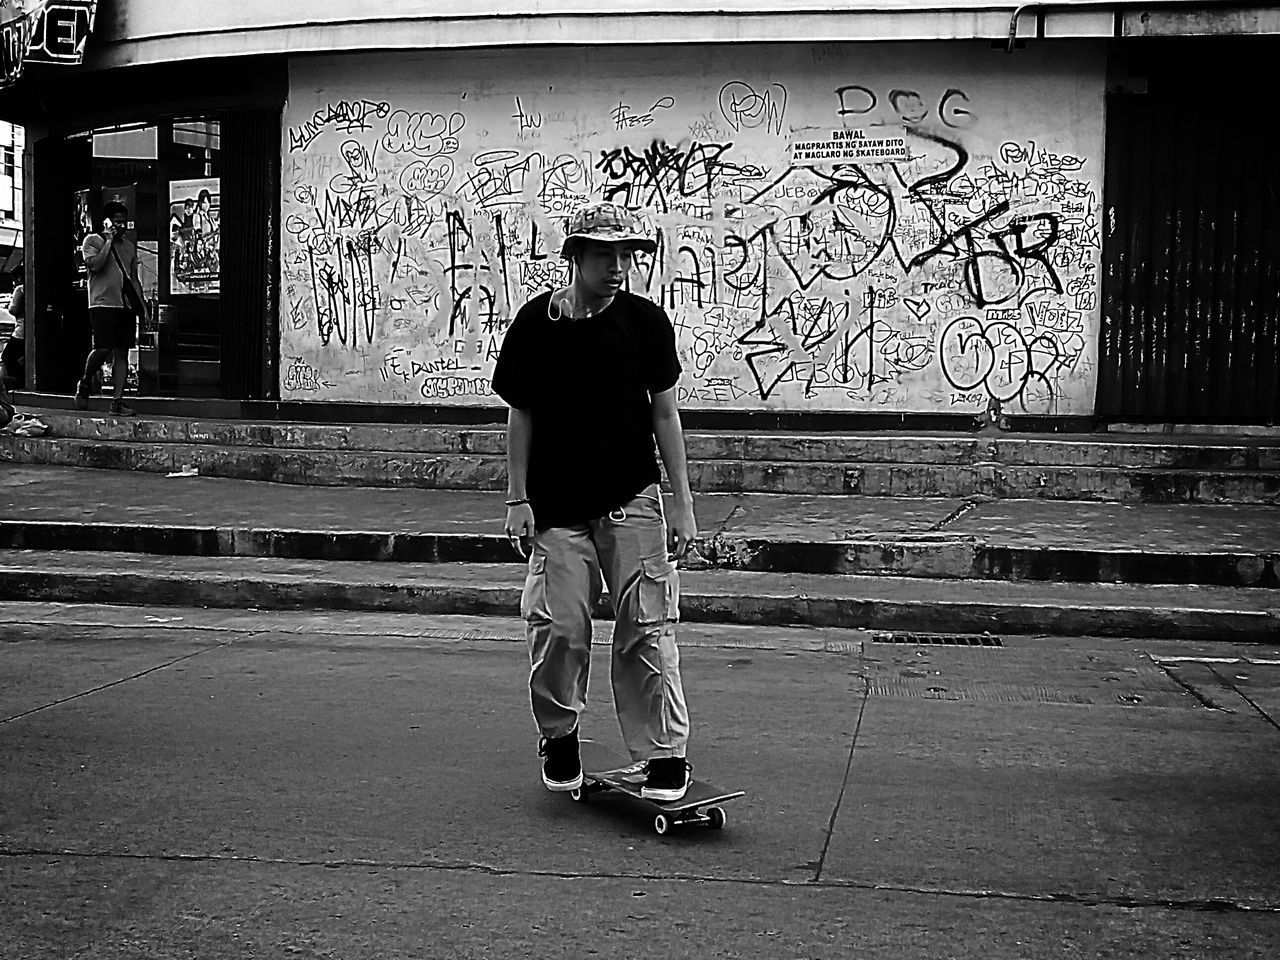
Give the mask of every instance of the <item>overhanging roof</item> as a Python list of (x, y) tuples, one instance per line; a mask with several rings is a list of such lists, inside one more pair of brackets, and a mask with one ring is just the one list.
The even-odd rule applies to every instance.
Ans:
[(386, 49), (421, 49), (519, 45), (890, 40), (1053, 38), (1232, 33), (1280, 33), (1280, 13), (1273, 4), (1220, 3), (1213, 0), (1166, 0), (1159, 2), (1060, 0), (1056, 3), (1002, 3), (944, 0), (920, 3), (903, 0), (707, 0), (637, 0), (604, 4), (581, 0), (535, 0), (518, 4), (499, 0), (453, 0), (449, 3), (401, 0), (355, 3), (350, 0), (241, 0), (236, 4), (178, 3), (173, 0), (122, 0), (104, 6), (85, 62), (89, 69), (243, 55)]

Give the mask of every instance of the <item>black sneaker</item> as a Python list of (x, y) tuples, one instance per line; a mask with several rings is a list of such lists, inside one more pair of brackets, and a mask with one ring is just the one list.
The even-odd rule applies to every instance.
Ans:
[(692, 766), (682, 757), (651, 759), (645, 767), (646, 780), (641, 789), (641, 796), (646, 799), (669, 802), (680, 800), (686, 793), (689, 785)]
[(577, 729), (567, 735), (556, 738), (541, 738), (538, 755), (544, 758), (542, 776), (544, 784), (552, 792), (567, 792), (581, 787), (583, 782)]
[(110, 414), (123, 417), (131, 417), (136, 415), (134, 410), (130, 407), (122, 402), (112, 402), (110, 406)]

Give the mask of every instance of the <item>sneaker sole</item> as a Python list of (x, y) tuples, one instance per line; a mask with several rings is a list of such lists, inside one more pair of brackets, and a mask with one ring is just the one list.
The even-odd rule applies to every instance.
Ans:
[(644, 799), (666, 802), (673, 802), (684, 798), (688, 790), (687, 785), (685, 788), (664, 790), (660, 789), (653, 789), (642, 787), (640, 796)]
[(544, 784), (549, 791), (556, 792), (569, 792), (580, 788), (583, 785), (584, 779), (580, 773), (575, 780), (570, 781), (560, 782), (549, 780), (544, 774), (543, 779)]

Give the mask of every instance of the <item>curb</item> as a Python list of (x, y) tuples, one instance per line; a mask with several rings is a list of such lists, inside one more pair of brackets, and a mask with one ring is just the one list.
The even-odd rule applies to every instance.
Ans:
[[(721, 534), (699, 543), (687, 569), (1011, 581), (1158, 584), (1193, 584), (1280, 589), (1280, 553), (1257, 554), (1228, 552), (1184, 553), (990, 545), (973, 538), (941, 535), (899, 535), (830, 542), (791, 541), (732, 537)], [(310, 531), (304, 530), (0, 520), (0, 549), (94, 551), (213, 557), (254, 557), (286, 559), (434, 563), (519, 563), (506, 539), (500, 535)]]
[[(1273, 612), (1255, 610), (1146, 607), (1132, 604), (1105, 606), (1089, 601), (977, 601), (927, 597), (931, 586), (923, 582), (911, 600), (833, 596), (745, 596), (693, 590), (682, 591), (681, 619), (692, 622), (784, 627), (800, 626), (879, 630), (936, 631), (942, 624), (948, 632), (1230, 641), (1273, 644), (1280, 640), (1280, 616)], [(405, 584), (327, 580), (312, 576), (216, 574), (193, 578), (179, 574), (68, 571), (54, 572), (0, 569), (0, 600), (150, 606), (193, 606), (269, 610), (359, 610), (430, 615), (454, 614), (511, 617), (519, 607), (520, 587), (508, 584)], [(592, 615), (608, 619), (607, 602), (601, 599)]]

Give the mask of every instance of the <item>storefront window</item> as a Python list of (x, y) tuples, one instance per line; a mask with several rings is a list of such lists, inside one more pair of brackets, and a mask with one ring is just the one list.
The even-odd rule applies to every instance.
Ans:
[(129, 391), (145, 395), (212, 396), (219, 395), (219, 290), (220, 129), (218, 121), (205, 118), (185, 118), (154, 124), (94, 130), (82, 136), (91, 146), (91, 164), (74, 195), (76, 286), (82, 298), (88, 281), (78, 250), (87, 232), (96, 228), (104, 205), (113, 200), (124, 203), (131, 213), (130, 236), (138, 247), (140, 277), (150, 309), (148, 319), (139, 329), (138, 348), (131, 354)]
[[(158, 128), (149, 124), (91, 131), (82, 138), (88, 141), (91, 164), (87, 177), (75, 188), (73, 248), (71, 252), (76, 264), (74, 287), (80, 297), (87, 297), (88, 277), (81, 253), (82, 244), (88, 234), (101, 228), (104, 206), (111, 201), (123, 203), (130, 212), (127, 237), (137, 246), (139, 273), (145, 300), (155, 305), (159, 281), (159, 249), (154, 204), (159, 167)], [(139, 356), (146, 332), (139, 330), (139, 347), (130, 352), (128, 392), (136, 392), (139, 386)], [(112, 367), (108, 363), (103, 369), (103, 389), (110, 390), (112, 386)]]

